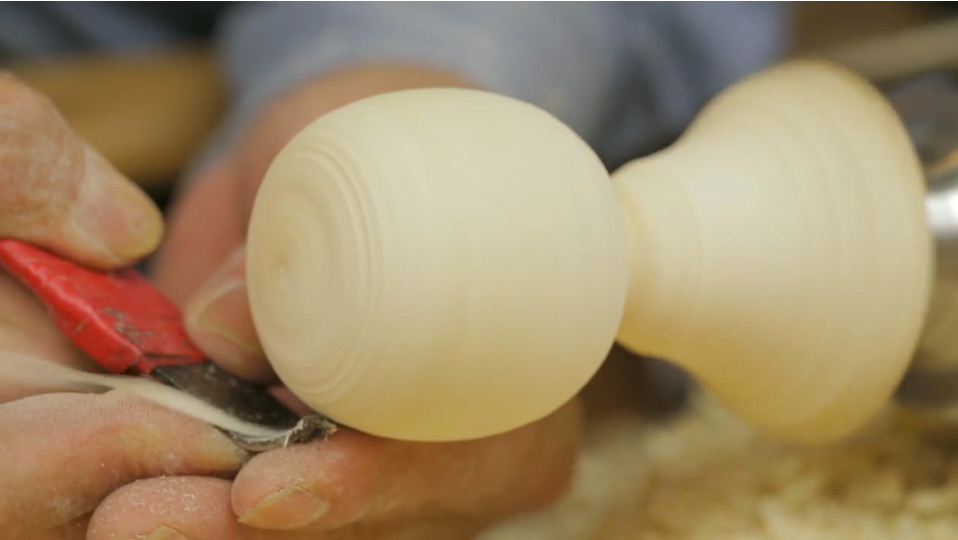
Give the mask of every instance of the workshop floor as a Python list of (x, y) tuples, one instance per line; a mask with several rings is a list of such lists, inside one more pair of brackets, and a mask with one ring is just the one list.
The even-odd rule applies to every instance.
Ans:
[(547, 511), (506, 525), (481, 540), (950, 540), (958, 537), (958, 447), (954, 436), (933, 438), (914, 419), (892, 410), (886, 411), (868, 428), (842, 444), (818, 448), (793, 447), (758, 435), (708, 398), (697, 394), (691, 408), (666, 424), (651, 424), (640, 416), (617, 418), (593, 427), (584, 452), (575, 489), (565, 500)]

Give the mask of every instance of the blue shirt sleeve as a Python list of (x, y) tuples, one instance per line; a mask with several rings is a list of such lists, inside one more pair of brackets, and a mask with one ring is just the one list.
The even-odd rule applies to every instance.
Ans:
[(231, 93), (231, 112), (211, 151), (215, 152), (234, 141), (272, 100), (303, 81), (345, 66), (368, 62), (408, 62), (447, 70), (485, 88), (537, 104), (567, 123), (592, 145), (607, 162), (615, 163), (645, 150), (680, 131), (706, 99), (729, 83), (780, 58), (787, 41), (787, 7), (774, 3), (356, 3), (269, 3), (238, 4), (221, 21), (217, 45)]
[(208, 26), (215, 25), (221, 65), (231, 93), (228, 117), (205, 155), (214, 156), (237, 139), (266, 105), (301, 82), (344, 66), (365, 62), (409, 62), (448, 70), (482, 87), (537, 104), (557, 116), (584, 137), (611, 166), (661, 145), (679, 133), (706, 99), (737, 79), (781, 58), (788, 40), (788, 3), (741, 2), (688, 3), (682, 2), (546, 2), (480, 3), (274, 2), (203, 4), (170, 4), (32, 3), (0, 2), (0, 57), (47, 56), (78, 50), (124, 51), (164, 46), (198, 36)]

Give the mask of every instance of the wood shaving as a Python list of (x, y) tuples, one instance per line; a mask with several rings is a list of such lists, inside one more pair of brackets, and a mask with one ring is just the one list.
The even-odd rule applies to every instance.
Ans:
[(508, 523), (484, 536), (482, 540), (554, 539), (566, 540), (942, 540), (958, 538), (958, 446), (954, 438), (932, 436), (910, 417), (889, 407), (864, 428), (840, 443), (812, 448), (785, 444), (758, 434), (707, 396), (699, 394), (686, 412), (663, 425), (653, 426), (638, 415), (627, 421), (619, 417), (604, 425), (593, 426), (573, 490), (557, 504), (543, 512)]

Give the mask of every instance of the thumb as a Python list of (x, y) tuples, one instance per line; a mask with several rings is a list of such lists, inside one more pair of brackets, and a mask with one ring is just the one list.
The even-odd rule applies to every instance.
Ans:
[(16, 238), (52, 250), (83, 264), (103, 268), (125, 265), (145, 256), (155, 249), (163, 234), (162, 214), (150, 198), (137, 186), (124, 177), (73, 131), (48, 99), (9, 74), (0, 71), (0, 236)]
[(200, 289), (194, 298), (184, 307), (184, 318), (186, 330), (193, 342), (221, 367), (240, 377), (261, 382), (273, 381), (276, 377), (270, 366), (257, 336), (250, 309), (245, 280), (245, 247), (240, 247), (229, 256)]

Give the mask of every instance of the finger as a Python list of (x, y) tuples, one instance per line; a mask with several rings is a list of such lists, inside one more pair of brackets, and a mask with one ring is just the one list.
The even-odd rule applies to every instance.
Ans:
[(90, 518), (90, 514), (86, 514), (70, 522), (39, 533), (30, 540), (85, 540), (87, 537), (87, 531)]
[(245, 249), (241, 247), (228, 257), (224, 263), (200, 289), (184, 310), (185, 326), (192, 340), (211, 358), (225, 369), (243, 378), (263, 382), (275, 380), (276, 376), (267, 360), (254, 327), (247, 295), (245, 275)]
[(233, 513), (230, 503), (230, 483), (226, 480), (204, 477), (171, 477), (141, 480), (120, 488), (105, 499), (95, 512), (90, 522), (87, 539), (92, 540), (119, 540), (136, 538), (150, 540), (196, 539), (255, 540), (406, 540), (440, 539), (451, 540), (470, 538), (478, 531), (476, 527), (459, 521), (434, 520), (411, 523), (377, 523), (346, 528), (326, 533), (283, 531), (265, 531), (240, 524)]
[[(80, 354), (72, 345), (67, 337), (54, 326), (48, 314), (38, 302), (23, 288), (18, 285), (12, 278), (0, 273), (0, 341), (0, 355), (9, 352), (44, 358), (54, 362), (85, 370), (92, 369), (91, 362)], [(31, 386), (13, 383), (4, 372), (3, 364), (0, 364), (0, 404), (34, 394), (36, 389)]]
[(158, 245), (163, 233), (162, 217), (158, 208), (146, 194), (107, 163), (105, 159), (75, 134), (49, 100), (8, 74), (0, 72), (0, 236), (12, 237), (37, 244), (94, 267), (111, 267), (127, 264), (148, 254)]
[(552, 501), (567, 489), (574, 464), (581, 424), (581, 412), (576, 401), (541, 421), (500, 436), (474, 441), (440, 444), (406, 443), (370, 437), (347, 429), (341, 430), (324, 441), (268, 452), (255, 457), (237, 475), (232, 493), (233, 507), (241, 522), (258, 528), (289, 530), (296, 529), (333, 530), (361, 523), (434, 519), (453, 516), (482, 522), (538, 508)]
[(98, 507), (90, 521), (87, 539), (92, 540), (104, 540), (146, 538), (150, 540), (171, 540), (175, 538), (241, 540), (249, 539), (266, 540), (291, 540), (316, 538), (300, 533), (268, 533), (247, 527), (238, 522), (230, 506), (230, 481), (207, 477), (170, 477), (149, 479), (132, 483), (115, 491)]
[(0, 524), (4, 537), (29, 538), (30, 534), (61, 525), (92, 511), (100, 500), (116, 488), (138, 478), (165, 475), (194, 474), (220, 475), (236, 471), (247, 456), (218, 431), (181, 415), (126, 395), (46, 394), (6, 404), (0, 407)]
[(154, 283), (181, 307), (195, 294), (198, 289), (236, 248), (243, 244), (245, 235), (239, 210), (238, 174), (231, 160), (224, 159), (204, 170), (179, 194), (169, 213), (165, 238), (152, 263), (151, 273)]

